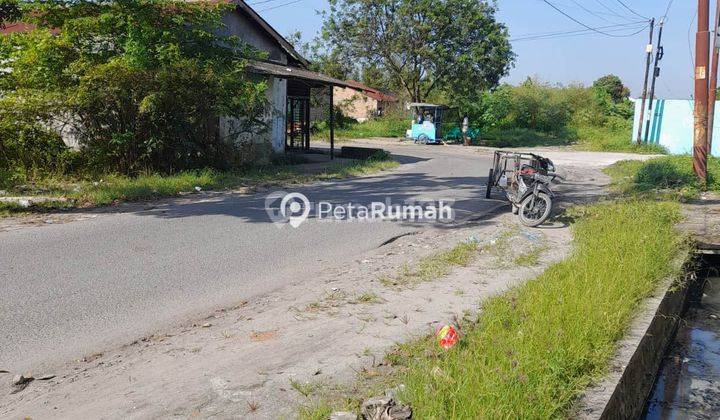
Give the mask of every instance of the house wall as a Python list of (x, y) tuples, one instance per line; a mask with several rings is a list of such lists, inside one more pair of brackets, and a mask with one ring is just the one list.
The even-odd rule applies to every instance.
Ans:
[[(658, 99), (653, 101), (653, 112), (645, 112), (646, 119), (650, 119), (650, 129), (648, 135), (648, 143), (658, 144), (664, 147), (672, 154), (691, 154), (693, 149), (694, 123), (694, 100), (672, 100)], [(712, 148), (712, 155), (720, 157), (720, 105), (716, 105), (715, 113)], [(636, 142), (641, 100), (635, 100), (635, 114), (631, 140)], [(646, 124), (642, 124), (642, 139), (645, 139)], [(649, 107), (648, 100), (645, 107)]]
[(270, 152), (283, 152), (285, 143), (286, 81), (287, 80), (271, 77), (267, 79), (268, 87), (266, 93), (267, 105), (262, 118), (268, 128), (260, 132), (240, 132), (240, 119), (225, 117), (219, 117), (218, 135), (225, 141), (233, 144), (240, 153), (237, 164), (246, 164), (269, 163)]
[[(245, 42), (261, 51), (267, 52), (269, 60), (285, 64), (289, 63), (287, 55), (274, 39), (267, 34), (250, 19), (242, 13), (234, 11), (224, 15), (223, 20), (225, 27), (222, 33), (226, 35), (236, 35)], [(287, 80), (269, 77), (266, 97), (268, 104), (266, 115), (266, 121), (268, 125), (268, 132), (258, 136), (270, 144), (274, 152), (283, 152), (285, 144), (285, 132), (287, 89)]]
[(377, 114), (378, 106), (378, 100), (365, 95), (361, 92), (350, 88), (334, 87), (333, 96), (333, 104), (342, 110), (343, 114), (358, 121), (362, 122)]
[(245, 42), (261, 51), (268, 53), (268, 59), (274, 61), (287, 65), (288, 60), (287, 55), (281, 47), (267, 34), (259, 28), (256, 24), (241, 13), (237, 12), (231, 12), (225, 14), (222, 20), (226, 27), (220, 32), (224, 35), (236, 35)]
[(270, 122), (271, 127), (270, 134), (270, 141), (275, 152), (283, 152), (285, 145), (286, 119), (287, 105), (286, 107), (287, 97), (287, 79), (272, 78), (269, 82), (270, 86), (267, 92), (268, 98), (268, 105), (271, 109)]

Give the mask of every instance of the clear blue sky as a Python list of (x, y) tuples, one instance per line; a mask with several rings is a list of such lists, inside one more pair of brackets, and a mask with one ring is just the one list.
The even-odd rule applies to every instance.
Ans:
[[(613, 73), (621, 77), (636, 96), (641, 92), (645, 58), (644, 53), (648, 35), (647, 29), (631, 37), (616, 38), (594, 33), (587, 35), (538, 40), (513, 41), (513, 47), (518, 56), (516, 66), (505, 80), (515, 84), (529, 76), (536, 76), (545, 81), (566, 83), (577, 82), (588, 84), (604, 74)], [(657, 85), (657, 96), (667, 98), (688, 98), (692, 93), (692, 80), (693, 68), (688, 37), (694, 45), (696, 22), (694, 23), (697, 2), (692, 0), (675, 0), (670, 10), (663, 35), (665, 57), (662, 62), (662, 73)], [(512, 38), (553, 32), (583, 30), (584, 28), (556, 11), (540, 0), (500, 0), (498, 18), (508, 26)], [(313, 38), (321, 26), (323, 20), (316, 12), (327, 8), (326, 0), (301, 0), (290, 5), (291, 0), (248, 0), (249, 4), (283, 35), (299, 29), (306, 40)], [(616, 0), (549, 0), (571, 16), (591, 27), (600, 27), (640, 20)], [(660, 18), (665, 12), (669, 0), (622, 0), (641, 15)], [(616, 33), (625, 34), (636, 31), (619, 28)]]

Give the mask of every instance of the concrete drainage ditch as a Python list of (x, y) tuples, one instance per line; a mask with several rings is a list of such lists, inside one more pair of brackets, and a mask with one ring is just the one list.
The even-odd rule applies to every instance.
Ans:
[(590, 388), (579, 401), (575, 409), (576, 417), (587, 419), (615, 419), (720, 418), (720, 273), (720, 246), (703, 246), (697, 250), (696, 258), (688, 267), (685, 281), (678, 284), (677, 279), (667, 279), (658, 289), (656, 295), (648, 299), (626, 336), (618, 345), (619, 350), (611, 363), (610, 371), (604, 379)]
[(699, 257), (700, 266), (697, 280), (688, 292), (688, 306), (679, 324), (673, 341), (667, 350), (642, 416), (645, 419), (695, 418), (720, 418), (720, 255), (712, 252)]

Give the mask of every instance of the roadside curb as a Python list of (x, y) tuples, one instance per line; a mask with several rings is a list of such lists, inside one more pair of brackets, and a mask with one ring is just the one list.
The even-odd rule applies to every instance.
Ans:
[(647, 299), (631, 325), (627, 335), (618, 344), (616, 353), (610, 364), (610, 372), (598, 383), (587, 390), (578, 401), (574, 411), (577, 418), (588, 419), (615, 419), (638, 418), (642, 415), (647, 399), (652, 391), (656, 376), (669, 344), (673, 341), (676, 330), (681, 321), (681, 317), (687, 307), (691, 291), (695, 282), (694, 277), (683, 283), (674, 277), (664, 281), (653, 296)]

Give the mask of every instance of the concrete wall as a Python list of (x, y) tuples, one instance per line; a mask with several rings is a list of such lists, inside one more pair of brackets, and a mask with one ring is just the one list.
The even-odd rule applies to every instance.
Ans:
[(267, 92), (269, 104), (269, 108), (270, 140), (272, 147), (275, 152), (281, 152), (284, 150), (285, 142), (287, 102), (287, 79), (271, 78), (269, 81), (269, 87)]
[(286, 80), (271, 77), (267, 80), (268, 86), (266, 93), (268, 104), (262, 118), (268, 128), (259, 132), (240, 132), (241, 120), (234, 118), (220, 117), (218, 130), (221, 138), (232, 144), (239, 153), (238, 164), (267, 163), (270, 152), (283, 152), (285, 142), (285, 126)]
[[(648, 143), (657, 144), (665, 147), (671, 154), (692, 154), (693, 143), (694, 119), (693, 114), (694, 100), (672, 100), (658, 99), (653, 101), (653, 110), (649, 113), (646, 108), (646, 120), (650, 120), (650, 128), (648, 134)], [(713, 156), (720, 156), (720, 104), (715, 109), (715, 114), (712, 151)], [(636, 142), (641, 101), (637, 100), (635, 104), (635, 114), (632, 135), (632, 140)], [(642, 139), (645, 139), (646, 124), (644, 123), (642, 129)], [(649, 100), (645, 106), (649, 107)]]

